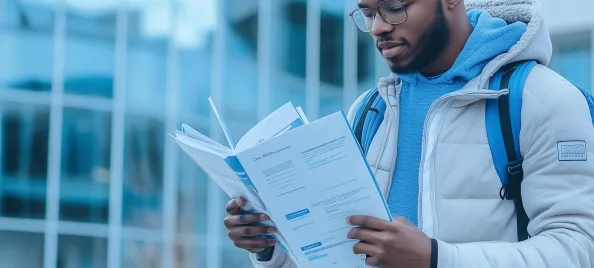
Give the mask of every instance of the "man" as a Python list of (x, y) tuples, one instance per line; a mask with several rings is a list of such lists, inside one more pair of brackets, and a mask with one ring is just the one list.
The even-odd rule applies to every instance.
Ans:
[[(552, 46), (537, 0), (486, 0), (482, 1), (444, 0), (358, 0), (359, 8), (351, 14), (359, 29), (370, 33), (393, 74), (380, 80), (376, 87), (387, 106), (384, 117), (367, 151), (367, 157), (392, 214), (397, 216), (392, 223), (365, 216), (352, 216), (347, 220), (354, 226), (348, 236), (359, 241), (353, 248), (354, 253), (368, 255), (367, 264), (376, 267), (438, 268), (459, 267), (594, 267), (594, 149), (594, 130), (586, 102), (579, 91), (556, 73), (545, 67), (551, 59)], [(524, 171), (521, 196), (530, 222), (527, 229), (531, 237), (519, 243), (517, 238), (516, 215), (513, 201), (500, 199), (498, 192), (501, 183), (494, 167), (485, 127), (485, 99), (498, 97), (498, 91), (489, 90), (489, 79), (506, 64), (523, 60), (534, 60), (539, 63), (529, 74), (523, 90), (520, 141)], [(228, 202), (225, 223), (234, 244), (249, 251), (255, 266), (265, 268), (296, 267), (290, 258), (271, 241), (254, 236), (275, 231), (266, 227), (248, 225), (266, 219), (266, 215), (240, 215), (244, 200), (238, 199)], [(587, 145), (587, 158), (582, 161), (559, 161), (557, 145), (559, 141), (583, 140)], [(367, 94), (363, 94), (350, 109), (348, 117), (352, 123)]]

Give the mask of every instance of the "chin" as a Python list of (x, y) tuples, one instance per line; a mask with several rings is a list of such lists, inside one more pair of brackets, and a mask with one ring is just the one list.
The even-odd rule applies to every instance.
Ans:
[(388, 62), (388, 66), (393, 73), (401, 74), (410, 73), (414, 72), (415, 71), (413, 67), (409, 64), (404, 64), (400, 62), (396, 63), (392, 62)]

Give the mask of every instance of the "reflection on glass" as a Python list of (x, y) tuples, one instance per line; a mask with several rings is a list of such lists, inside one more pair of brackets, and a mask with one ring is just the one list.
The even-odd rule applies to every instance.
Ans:
[(127, 73), (127, 88), (126, 97), (128, 110), (143, 113), (162, 113), (165, 109), (168, 38), (170, 37), (172, 28), (170, 23), (171, 9), (170, 2), (160, 1), (135, 1), (135, 5), (130, 5), (129, 20), (129, 24), (133, 26), (128, 28)]
[(306, 44), (307, 1), (299, 0), (282, 0), (280, 1), (275, 1), (274, 13), (273, 34), (275, 42), (273, 47), (272, 58), (274, 59), (272, 71), (272, 76), (271, 101), (273, 110), (290, 101), (296, 106), (302, 106), (305, 110), (305, 87), (306, 65)]
[(40, 219), (45, 218), (45, 205), (47, 174), (49, 123), (49, 108), (45, 106), (37, 106), (20, 104), (0, 103), (0, 110), (2, 121), (0, 137), (2, 153), (1, 157), (2, 167), (0, 175), (0, 216), (11, 217)]
[(113, 77), (114, 75), (116, 23), (117, 9), (99, 9), (87, 8), (83, 10), (73, 8), (67, 11), (67, 19), (65, 61), (65, 71), (64, 92), (76, 94), (109, 98), (113, 97)]
[(103, 238), (75, 236), (65, 235), (60, 235), (58, 239), (58, 247), (57, 268), (102, 268), (107, 267), (107, 239)]
[(344, 1), (321, 1), (321, 7), (322, 11), (321, 16), (320, 43), (320, 78), (321, 82), (320, 95), (320, 116), (324, 116), (342, 110), (343, 90), (343, 85), (344, 41)]
[(54, 6), (50, 5), (42, 5), (36, 4), (31, 1), (4, 0), (0, 2), (0, 48), (0, 82), (0, 88), (6, 88), (37, 91), (51, 91), (53, 56)]
[(2, 268), (39, 268), (43, 267), (44, 251), (44, 238), (43, 234), (24, 233), (20, 232), (0, 231), (0, 238), (3, 240), (0, 244), (0, 259)]
[(126, 116), (125, 138), (123, 202), (123, 221), (126, 226), (161, 229), (162, 222), (161, 217), (162, 213), (163, 185), (163, 166), (164, 134), (165, 134), (163, 122), (153, 119), (149, 119), (133, 116)]
[(69, 108), (64, 108), (64, 114), (62, 140), (62, 178), (60, 194), (60, 220), (107, 223), (109, 211), (109, 193), (111, 134), (111, 113)]
[(129, 240), (122, 240), (122, 250), (121, 259), (122, 257), (121, 267), (132, 267), (153, 268), (157, 268), (161, 267), (161, 255), (162, 247), (160, 244), (153, 242), (141, 242)]

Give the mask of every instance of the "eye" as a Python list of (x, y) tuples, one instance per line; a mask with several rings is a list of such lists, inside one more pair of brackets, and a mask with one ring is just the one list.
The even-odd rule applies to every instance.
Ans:
[(404, 11), (405, 7), (406, 6), (401, 5), (398, 5), (390, 7), (388, 11), (391, 12), (395, 12), (393, 13), (400, 12)]
[(368, 18), (372, 18), (374, 16), (374, 12), (372, 10), (366, 9), (361, 9), (361, 13), (364, 14), (362, 15)]

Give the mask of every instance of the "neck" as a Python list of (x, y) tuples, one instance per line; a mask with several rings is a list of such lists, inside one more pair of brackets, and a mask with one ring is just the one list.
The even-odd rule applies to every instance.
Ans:
[(444, 73), (452, 67), (465, 45), (472, 32), (472, 26), (466, 15), (461, 18), (459, 23), (450, 23), (450, 25), (460, 25), (456, 27), (450, 27), (449, 41), (448, 45), (441, 54), (437, 57), (435, 61), (424, 67), (420, 71), (421, 74), (426, 77), (430, 77), (437, 76)]

